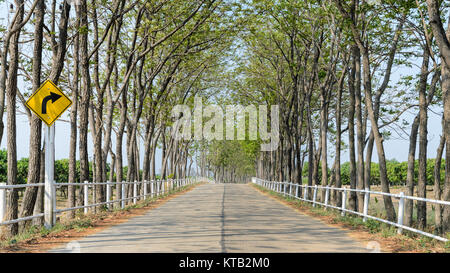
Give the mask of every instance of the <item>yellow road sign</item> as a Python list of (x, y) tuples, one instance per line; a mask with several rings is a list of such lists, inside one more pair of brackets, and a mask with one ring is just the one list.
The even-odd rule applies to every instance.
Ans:
[(71, 106), (72, 102), (52, 81), (48, 80), (28, 99), (26, 103), (27, 107), (35, 113), (45, 123), (50, 126)]

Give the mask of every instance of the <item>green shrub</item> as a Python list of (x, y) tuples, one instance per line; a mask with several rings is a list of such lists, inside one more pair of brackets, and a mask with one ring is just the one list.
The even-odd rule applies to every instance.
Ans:
[(381, 223), (372, 219), (367, 219), (367, 220), (364, 224), (366, 228), (368, 228), (370, 233), (374, 233), (379, 232), (381, 224)]

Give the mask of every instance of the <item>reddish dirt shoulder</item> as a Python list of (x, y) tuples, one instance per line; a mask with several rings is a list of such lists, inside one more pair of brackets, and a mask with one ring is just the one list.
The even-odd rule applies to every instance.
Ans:
[(272, 195), (267, 192), (263, 191), (252, 184), (251, 185), (253, 188), (262, 194), (270, 198), (274, 199), (287, 206), (301, 213), (315, 218), (330, 226), (348, 231), (349, 236), (359, 241), (368, 247), (368, 249), (372, 250), (374, 246), (374, 242), (379, 244), (381, 252), (394, 253), (425, 253), (429, 252), (436, 253), (446, 252), (446, 251), (442, 243), (438, 242), (434, 244), (422, 245), (415, 239), (406, 236), (400, 235), (386, 237), (379, 233), (370, 233), (361, 226), (353, 226), (349, 224), (337, 221), (335, 216), (331, 215), (320, 215), (312, 211), (306, 206), (299, 206), (298, 202), (286, 200), (286, 199)]
[(92, 226), (87, 228), (77, 230), (74, 229), (51, 233), (45, 236), (39, 236), (26, 240), (5, 248), (0, 248), (0, 253), (43, 253), (49, 250), (82, 238), (101, 231), (109, 227), (123, 223), (134, 217), (143, 215), (150, 210), (160, 206), (170, 200), (178, 196), (190, 191), (196, 187), (194, 186), (180, 192), (156, 200), (141, 208), (131, 208), (126, 210), (114, 212), (107, 212), (88, 216), (91, 220)]

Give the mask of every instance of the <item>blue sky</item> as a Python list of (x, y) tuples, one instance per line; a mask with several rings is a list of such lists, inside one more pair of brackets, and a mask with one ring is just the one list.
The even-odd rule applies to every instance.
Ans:
[[(395, 159), (399, 161), (407, 161), (409, 142), (407, 135), (403, 135), (403, 138), (398, 137), (394, 132), (390, 140), (385, 141), (386, 158), (391, 159)], [(55, 143), (56, 159), (68, 158), (69, 152), (70, 126), (67, 122), (61, 121), (56, 121), (56, 136)], [(441, 123), (441, 117), (431, 111), (429, 113), (428, 142), (428, 157), (434, 159), (442, 130)], [(28, 157), (29, 130), (28, 119), (26, 115), (22, 114), (17, 114), (17, 148), (18, 158)], [(419, 71), (415, 68), (397, 68), (392, 77), (392, 82), (396, 82), (402, 75), (408, 75)], [(6, 24), (6, 17), (7, 3), (12, 1), (0, 3), (0, 24)], [(158, 173), (161, 166), (161, 152), (158, 148), (157, 155), (157, 160), (156, 167)], [(411, 113), (405, 113), (403, 117), (412, 123), (416, 110)], [(5, 132), (0, 148), (6, 149), (6, 127)], [(89, 154), (92, 159), (92, 139), (89, 133)], [(30, 87), (19, 80), (19, 88), (23, 90)], [(348, 161), (348, 155), (347, 151), (343, 151), (342, 156), (342, 161)], [(140, 142), (141, 161), (142, 161), (144, 148), (142, 144), (143, 140), (139, 140)], [(61, 120), (68, 120), (69, 109), (62, 117)], [(376, 149), (374, 150), (373, 159), (376, 163), (377, 159)], [(432, 109), (437, 113), (441, 113), (443, 109)], [(123, 153), (126, 154), (125, 145), (126, 136), (125, 135)], [(347, 142), (348, 136), (344, 134), (343, 140)], [(115, 136), (113, 133), (113, 147), (115, 147)], [(23, 107), (20, 102), (18, 104), (23, 112)], [(6, 113), (4, 117), (4, 122), (6, 122)], [(331, 163), (334, 160), (330, 158)], [(126, 158), (124, 158), (125, 162), (126, 165)]]

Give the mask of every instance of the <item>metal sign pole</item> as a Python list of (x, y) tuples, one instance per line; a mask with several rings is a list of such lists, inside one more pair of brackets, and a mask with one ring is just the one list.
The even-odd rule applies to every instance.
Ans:
[(45, 170), (44, 209), (44, 226), (49, 229), (52, 228), (55, 223), (54, 210), (54, 198), (55, 194), (54, 179), (54, 166), (55, 154), (54, 156), (55, 149), (54, 145), (55, 135), (55, 126), (54, 124), (50, 127), (45, 125)]
[(44, 225), (47, 229), (53, 227), (56, 223), (55, 208), (56, 210), (56, 197), (54, 175), (55, 149), (55, 127), (54, 122), (72, 105), (72, 101), (50, 80), (46, 80), (42, 85), (26, 102), (26, 106), (46, 124), (44, 132), (45, 138), (45, 175), (44, 198)]

